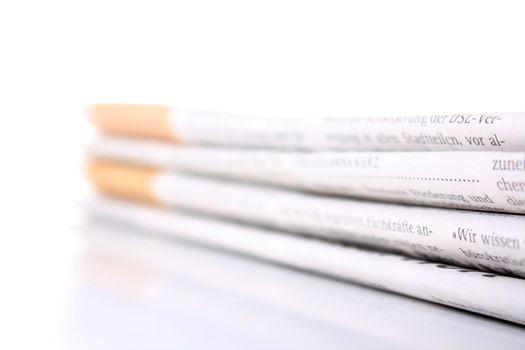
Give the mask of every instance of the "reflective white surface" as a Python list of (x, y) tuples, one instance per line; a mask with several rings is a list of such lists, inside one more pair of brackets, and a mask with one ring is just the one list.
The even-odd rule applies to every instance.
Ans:
[(218, 349), (269, 349), (309, 349), (328, 348), (401, 349), (486, 348), (525, 349), (525, 328), (464, 312), (286, 268), (181, 242), (155, 237), (133, 229), (91, 221), (78, 230), (81, 238), (81, 252), (75, 265), (77, 270), (63, 329), (69, 345), (89, 349)]

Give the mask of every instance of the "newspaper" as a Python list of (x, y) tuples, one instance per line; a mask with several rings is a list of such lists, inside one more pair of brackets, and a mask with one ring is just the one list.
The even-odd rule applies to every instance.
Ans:
[(120, 221), (129, 223), (143, 229), (155, 231), (166, 235), (199, 243), (302, 269), (324, 274), (385, 290), (498, 318), (525, 325), (525, 282), (520, 279), (502, 276), (397, 256), (337, 245), (324, 242), (236, 224), (153, 208), (116, 200), (100, 198), (87, 204), (87, 208), (90, 212)]
[[(81, 267), (79, 289), (75, 288), (73, 310), (79, 329), (85, 330), (86, 319), (77, 320), (84, 315), (98, 327), (101, 336), (112, 332), (107, 322), (95, 322), (93, 314), (104, 320), (114, 312), (120, 321), (114, 325), (121, 328), (126, 319), (120, 308), (112, 307), (108, 309), (105, 297), (114, 302), (116, 294), (124, 296), (126, 314), (132, 315), (133, 323), (139, 318), (145, 322), (130, 327), (128, 334), (122, 334), (123, 349), (130, 348), (129, 333), (151, 324), (152, 316), (165, 326), (166, 334), (160, 334), (160, 342), (173, 344), (173, 317), (181, 314), (179, 309), (188, 310), (202, 320), (213, 320), (212, 328), (225, 326), (234, 333), (232, 343), (236, 349), (245, 348), (276, 349), (348, 349), (349, 345), (367, 348), (377, 344), (378, 348), (419, 350), (424, 342), (426, 350), (437, 350), (463, 348), (521, 350), (525, 347), (525, 329), (519, 326), (456, 310), (353, 284), (309, 274), (218, 250), (207, 249), (201, 246), (157, 234), (151, 230), (144, 230), (95, 216), (79, 228), (82, 240)], [(235, 334), (247, 334), (254, 342), (244, 345)], [(354, 337), (363, 338), (363, 346), (359, 346)], [(202, 322), (197, 323), (197, 330), (205, 327)], [(93, 285), (97, 288), (98, 293), (92, 293)], [(158, 326), (153, 331), (158, 339)], [(405, 335), (410, 328), (410, 336)], [(184, 319), (186, 312), (179, 317)]]
[(141, 137), (149, 137), (191, 144), (296, 150), (393, 151), (525, 151), (525, 113), (498, 113), (437, 115), (402, 117), (366, 117), (301, 119), (283, 118), (278, 119), (266, 118), (254, 118), (215, 112), (178, 109), (157, 105), (94, 105), (86, 110), (93, 123), (101, 130), (107, 133)]
[[(95, 173), (91, 177), (95, 184), (107, 192), (119, 196), (153, 201), (165, 206), (171, 206), (245, 222), (312, 236), (393, 251), (424, 259), (438, 261), (506, 274), (525, 277), (525, 216), (418, 207), (321, 196), (275, 188), (218, 180), (166, 171), (153, 171), (135, 166), (115, 163), (101, 163), (95, 169)], [(127, 185), (123, 178), (145, 178), (142, 182), (132, 180)], [(111, 188), (117, 188), (119, 192), (113, 192)], [(139, 197), (132, 194), (141, 193)]]
[(435, 151), (525, 151), (525, 113), (458, 114), (403, 117), (367, 117), (303, 119), (269, 119), (232, 116), (222, 113), (186, 110), (174, 110), (170, 120), (173, 131), (182, 141), (187, 143), (243, 147), (285, 149), (320, 150)]
[(165, 168), (234, 179), (259, 182), (315, 192), (402, 203), (474, 210), (516, 213), (525, 213), (525, 152), (312, 152), (293, 152), (242, 150), (196, 147), (183, 147), (167, 143), (120, 138), (102, 137), (91, 146), (91, 152), (95, 155)]

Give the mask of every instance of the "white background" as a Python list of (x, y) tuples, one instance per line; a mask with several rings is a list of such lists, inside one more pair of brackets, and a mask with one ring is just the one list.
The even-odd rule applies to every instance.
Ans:
[(64, 348), (59, 331), (66, 303), (71, 260), (79, 249), (68, 228), (80, 219), (72, 201), (84, 193), (81, 171), (81, 144), (91, 132), (80, 111), (85, 104), (98, 101), (137, 102), (162, 102), (185, 108), (207, 109), (261, 116), (400, 115), (466, 112), (525, 111), (525, 55), (523, 42), (525, 31), (523, 1), (285, 1), (72, 1), (13, 1), (0, 1), (0, 82), (1, 192), (2, 218), (0, 250), (1, 268), (0, 342), (13, 342), (10, 348)]

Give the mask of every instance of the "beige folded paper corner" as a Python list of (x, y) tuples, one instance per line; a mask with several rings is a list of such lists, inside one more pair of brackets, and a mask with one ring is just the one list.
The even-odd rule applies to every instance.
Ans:
[(159, 139), (175, 142), (180, 142), (180, 137), (174, 132), (170, 122), (170, 117), (172, 113), (172, 108), (164, 105), (148, 104), (95, 104), (87, 107), (86, 112), (92, 123), (101, 131), (108, 134), (135, 137), (143, 137)]
[(161, 205), (160, 201), (156, 198), (152, 187), (154, 179), (158, 171), (151, 168), (126, 164), (113, 161), (95, 158), (88, 161), (87, 173), (89, 179), (99, 191), (108, 195), (138, 201)]

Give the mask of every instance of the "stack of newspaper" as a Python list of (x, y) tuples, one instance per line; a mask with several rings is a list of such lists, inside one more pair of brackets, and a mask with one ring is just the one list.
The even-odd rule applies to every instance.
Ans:
[(361, 284), (514, 322), (525, 325), (525, 166), (525, 114), (498, 113), (484, 114), (463, 114), (404, 117), (294, 119), (260, 119), (209, 112), (174, 109), (166, 106), (102, 104), (89, 107), (88, 115), (102, 135), (90, 146), (89, 178), (102, 194), (87, 205), (91, 213), (150, 231)]

